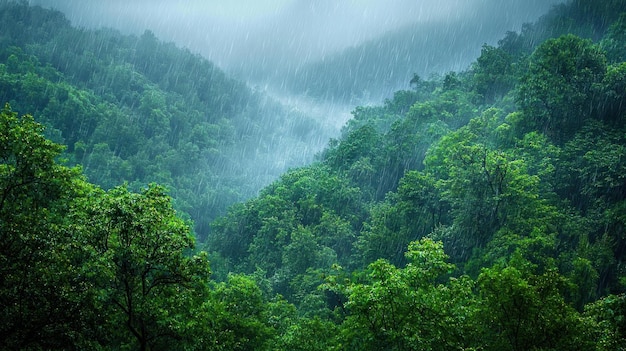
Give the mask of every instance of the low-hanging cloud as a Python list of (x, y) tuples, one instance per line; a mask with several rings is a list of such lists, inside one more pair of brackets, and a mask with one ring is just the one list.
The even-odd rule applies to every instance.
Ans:
[(151, 30), (161, 39), (175, 42), (205, 56), (224, 68), (241, 72), (251, 72), (258, 66), (268, 70), (280, 70), (284, 63), (303, 64), (340, 50), (380, 36), (384, 33), (412, 23), (439, 22), (451, 26), (464, 21), (496, 22), (495, 28), (500, 36), (507, 30), (516, 30), (525, 22), (531, 21), (547, 11), (553, 5), (562, 1), (554, 0), (305, 0), (106, 0), (30, 0), (30, 4), (55, 8), (65, 13), (75, 26), (91, 28), (110, 27), (118, 29), (125, 33), (140, 34), (147, 29)]

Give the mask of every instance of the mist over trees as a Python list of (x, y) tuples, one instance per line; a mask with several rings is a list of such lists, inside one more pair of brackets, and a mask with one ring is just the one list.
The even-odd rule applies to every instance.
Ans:
[(523, 23), (533, 21), (562, 0), (448, 0), (443, 2), (431, 0), (394, 0), (344, 1), (274, 0), (211, 2), (195, 0), (180, 2), (153, 0), (150, 7), (140, 2), (83, 0), (29, 0), (33, 4), (61, 9), (75, 26), (90, 28), (111, 27), (120, 29), (123, 33), (139, 35), (149, 29), (162, 39), (175, 42), (208, 58), (220, 68), (246, 82), (263, 87), (278, 95), (303, 94), (319, 103), (324, 100), (348, 103), (347, 111), (357, 104), (377, 103), (399, 89), (403, 90), (414, 72), (426, 78), (434, 73), (443, 74), (451, 70), (464, 70), (479, 54), (482, 43), (494, 45), (506, 30), (520, 30)]
[[(76, 29), (58, 12), (18, 2), (0, 2), (0, 99), (6, 102), (0, 117), (0, 350), (491, 350), (621, 350), (626, 348), (626, 178), (626, 53), (626, 1), (573, 0), (556, 7), (518, 32), (503, 33), (497, 45), (484, 45), (468, 69), (425, 78), (416, 71), (399, 91), (379, 105), (356, 106), (340, 133), (306, 166), (285, 170), (271, 161), (276, 152), (296, 158), (315, 142), (321, 126), (303, 112), (290, 110), (224, 73), (208, 60), (160, 40), (150, 30), (138, 37), (107, 29)], [(268, 176), (280, 172), (279, 177), (243, 202), (243, 194), (263, 180), (249, 177), (246, 163), (256, 161)]]
[(65, 154), (70, 164), (81, 164), (89, 179), (107, 189), (126, 182), (135, 190), (153, 181), (167, 186), (177, 201), (177, 208), (189, 214), (196, 222), (199, 236), (205, 235), (207, 222), (224, 212), (227, 205), (250, 197), (287, 169), (311, 160), (315, 149), (319, 150), (325, 141), (320, 137), (329, 134), (325, 127), (302, 112), (284, 107), (261, 92), (249, 88), (243, 83), (229, 77), (212, 63), (195, 54), (159, 40), (148, 30), (139, 37), (124, 35), (112, 29), (85, 30), (72, 27), (60, 12), (31, 7), (24, 3), (3, 2), (0, 27), (2, 32), (0, 57), (7, 63), (3, 66), (0, 96), (1, 101), (9, 102), (14, 110), (38, 115), (39, 121), (48, 127), (46, 132), (51, 139), (68, 146)]

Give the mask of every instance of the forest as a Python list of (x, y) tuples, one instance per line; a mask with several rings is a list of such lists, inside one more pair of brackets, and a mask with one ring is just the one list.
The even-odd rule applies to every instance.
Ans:
[(225, 212), (228, 205), (248, 198), (289, 168), (311, 160), (307, 150), (321, 148), (325, 140), (317, 140), (323, 128), (319, 123), (300, 111), (287, 109), (260, 92), (247, 87), (245, 83), (230, 78), (212, 63), (189, 51), (158, 40), (149, 30), (139, 37), (124, 35), (112, 29), (87, 30), (73, 27), (60, 12), (29, 6), (25, 3), (3, 0), (0, 24), (0, 100), (3, 106), (8, 102), (13, 110), (34, 115), (46, 128), (46, 137), (67, 147), (64, 154), (69, 166), (80, 164), (91, 181), (107, 189), (126, 182), (132, 190), (138, 190), (153, 181), (167, 187), (176, 201), (176, 208), (194, 219), (196, 233), (201, 237), (206, 235), (208, 223)]
[[(410, 76), (407, 86), (379, 104), (355, 107), (339, 138), (318, 141), (322, 126), (304, 112), (289, 110), (268, 96), (232, 78), (201, 56), (158, 39), (149, 31), (138, 37), (107, 29), (75, 29), (60, 12), (8, 0), (0, 1), (0, 250), (0, 350), (354, 350), (626, 350), (626, 0), (569, 0), (518, 31), (504, 33), (496, 46), (485, 45), (468, 69), (429, 77)], [(307, 159), (305, 149), (321, 142), (326, 146), (314, 159)], [(317, 69), (341, 70), (342, 65)]]

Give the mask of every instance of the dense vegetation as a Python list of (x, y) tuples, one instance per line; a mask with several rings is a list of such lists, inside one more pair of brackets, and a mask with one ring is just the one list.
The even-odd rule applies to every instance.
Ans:
[(255, 195), (257, 191), (290, 167), (302, 164), (311, 159), (310, 149), (316, 149), (321, 128), (315, 121), (298, 111), (289, 111), (260, 92), (249, 89), (245, 84), (229, 78), (209, 61), (169, 43), (160, 42), (149, 30), (139, 37), (123, 35), (112, 29), (86, 30), (73, 28), (61, 13), (10, 1), (0, 1), (0, 101), (9, 102), (15, 111), (32, 114), (47, 127), (46, 133), (53, 141), (66, 145), (65, 156), (71, 164), (81, 164), (89, 180), (107, 189), (127, 181), (135, 191), (153, 181), (169, 187), (177, 208), (193, 217), (199, 237), (205, 235), (208, 222), (224, 212), (227, 206)]
[[(398, 92), (381, 106), (357, 107), (339, 139), (332, 141), (314, 164), (287, 172), (250, 201), (232, 206), (226, 215), (213, 222), (206, 240), (195, 250), (189, 222), (179, 218), (163, 188), (151, 183), (135, 193), (130, 185), (112, 186), (118, 178), (107, 178), (106, 190), (87, 181), (80, 168), (74, 167), (78, 139), (62, 154), (63, 147), (45, 138), (39, 120), (48, 125), (47, 137), (65, 142), (89, 123), (76, 118), (49, 120), (43, 108), (21, 117), (8, 106), (0, 113), (0, 264), (0, 344), (5, 349), (412, 350), (626, 350), (626, 155), (626, 2), (613, 0), (575, 0), (557, 8), (519, 33), (508, 33), (497, 47), (486, 46), (469, 70), (427, 80), (414, 76), (410, 90)], [(73, 94), (85, 94), (101, 100), (93, 87), (75, 88), (68, 75), (19, 49), (0, 68), (14, 85), (2, 85), (1, 94), (16, 89), (10, 104), (43, 96), (51, 101), (50, 91), (25, 88), (28, 76), (42, 77), (47, 70)], [(104, 103), (102, 113), (127, 106), (115, 100)], [(59, 14), (17, 5), (25, 13), (55, 16)], [(113, 138), (124, 129), (117, 125), (105, 134)], [(14, 65), (26, 65), (23, 73), (10, 73)], [(78, 123), (65, 131), (56, 123)], [(152, 139), (164, 135), (155, 130)]]
[[(288, 85), (290, 89), (313, 97), (349, 101), (364, 101), (368, 102), (381, 96), (386, 96), (406, 83), (407, 77), (414, 73), (424, 77), (454, 69), (462, 69), (476, 56), (481, 44), (480, 40), (495, 30), (491, 27), (501, 19), (495, 18), (488, 19), (485, 13), (491, 12), (493, 7), (508, 6), (496, 1), (482, 1), (471, 5), (473, 14), (467, 14), (455, 23), (443, 22), (419, 22), (407, 25), (377, 38), (339, 52), (327, 55), (323, 59), (311, 62), (298, 69), (297, 73), (278, 77), (278, 81)], [(541, 19), (534, 25), (527, 24), (523, 28), (523, 41), (507, 48), (530, 53), (534, 46), (546, 39), (566, 33), (570, 33), (585, 37), (599, 39), (609, 25), (624, 8), (624, 4), (619, 1), (604, 1), (600, 4), (584, 1), (575, 6), (586, 9), (582, 11), (563, 5)], [(519, 38), (512, 31), (510, 39)], [(587, 14), (593, 16), (594, 20), (588, 21)], [(534, 6), (525, 2), (524, 6)]]

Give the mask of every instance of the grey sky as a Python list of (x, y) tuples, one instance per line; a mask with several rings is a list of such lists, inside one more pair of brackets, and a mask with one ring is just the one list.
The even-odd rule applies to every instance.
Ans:
[(140, 34), (146, 29), (150, 29), (162, 40), (173, 41), (205, 56), (226, 69), (254, 63), (245, 61), (270, 60), (264, 65), (281, 64), (286, 61), (302, 63), (379, 36), (388, 31), (413, 22), (438, 22), (452, 25), (461, 21), (496, 21), (500, 37), (508, 30), (518, 30), (522, 23), (534, 20), (560, 0), (30, 0), (31, 4), (57, 8), (66, 14), (74, 25), (91, 28), (104, 26), (118, 29), (126, 33)]

